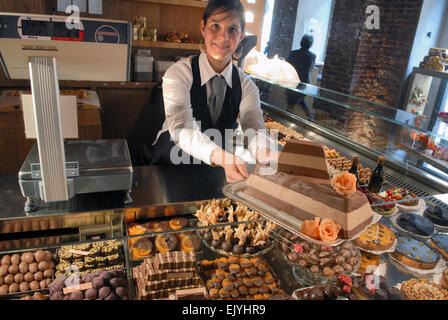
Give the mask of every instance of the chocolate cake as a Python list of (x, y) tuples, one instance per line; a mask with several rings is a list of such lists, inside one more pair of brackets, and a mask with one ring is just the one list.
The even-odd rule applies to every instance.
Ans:
[(372, 222), (373, 214), (366, 196), (358, 190), (350, 194), (340, 194), (331, 185), (324, 149), (321, 144), (306, 141), (290, 139), (280, 155), (278, 162), (278, 170), (274, 174), (261, 164), (257, 166), (247, 180), (242, 192), (300, 220), (312, 220), (316, 217), (331, 219), (342, 227), (338, 237), (345, 238), (350, 238), (359, 233)]

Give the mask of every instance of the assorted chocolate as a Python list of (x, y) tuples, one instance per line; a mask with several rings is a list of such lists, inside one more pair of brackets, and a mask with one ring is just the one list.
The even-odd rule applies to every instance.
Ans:
[(311, 274), (331, 278), (343, 273), (350, 273), (355, 272), (360, 262), (361, 257), (360, 252), (351, 242), (344, 242), (343, 244), (331, 247), (329, 246), (322, 246), (318, 244), (309, 242), (300, 238), (300, 237), (287, 231), (283, 231), (280, 235), (278, 244), (279, 248), (283, 253), (288, 262), (294, 263), (296, 267), (309, 271)]
[[(252, 256), (265, 249), (271, 248), (272, 244), (271, 233), (276, 226), (274, 222), (270, 221), (262, 221), (254, 223), (243, 223), (236, 225), (228, 225), (224, 227), (215, 227), (207, 229), (201, 229), (199, 232), (204, 241), (211, 247), (218, 251), (218, 253), (225, 255), (245, 255)], [(198, 226), (213, 226), (220, 223), (239, 222), (262, 219), (263, 217), (239, 203), (226, 199), (214, 200), (202, 205), (197, 211), (195, 215), (199, 220)]]
[(233, 300), (264, 300), (269, 299), (274, 295), (286, 295), (284, 291), (280, 288), (280, 280), (277, 279), (273, 271), (267, 262), (262, 257), (246, 258), (239, 258), (231, 256), (232, 257), (224, 257), (214, 260), (202, 260), (200, 263), (201, 270), (207, 279), (206, 285), (210, 298), (216, 300), (228, 299)]
[(50, 300), (128, 300), (126, 273), (122, 270), (105, 270), (79, 275), (73, 275), (69, 277), (62, 275), (57, 278), (50, 286)]
[(337, 277), (337, 281), (330, 284), (300, 289), (296, 290), (292, 295), (299, 300), (365, 300), (402, 300), (400, 292), (396, 287), (389, 287), (384, 277), (371, 274), (365, 274), (362, 276), (351, 277), (345, 274), (342, 274)]
[(47, 288), (52, 281), (55, 273), (55, 263), (53, 253), (47, 250), (38, 250), (33, 252), (16, 253), (11, 255), (6, 254), (1, 258), (0, 277), (0, 295), (13, 294), (19, 292), (26, 292), (26, 291), (43, 289)]
[(79, 272), (81, 274), (103, 270), (120, 269), (124, 269), (124, 259), (123, 246), (121, 241), (116, 240), (104, 241), (74, 245), (64, 246), (57, 251), (57, 255), (59, 262), (56, 266), (56, 277), (63, 275), (69, 275), (75, 272)]
[[(192, 232), (181, 232), (177, 233), (170, 233), (153, 236), (135, 237), (128, 239), (131, 259), (143, 259), (151, 256), (156, 252), (164, 252), (180, 250), (181, 251), (199, 251), (201, 244), (200, 238)], [(141, 224), (133, 223), (128, 226), (128, 235), (133, 236), (141, 234), (174, 230), (180, 230), (188, 226), (189, 220), (183, 217), (177, 217), (166, 221), (159, 220), (157, 221), (152, 221)]]
[[(142, 264), (132, 269), (132, 276), (136, 284), (137, 299), (141, 300), (165, 298), (171, 295), (176, 295), (176, 292), (180, 290), (197, 288), (202, 286), (202, 282), (196, 268), (197, 261), (195, 252), (177, 251), (170, 252), (158, 253), (153, 257), (147, 258), (143, 260)], [(198, 292), (189, 292), (186, 294), (184, 292), (178, 294), (184, 298), (190, 294), (194, 295)]]

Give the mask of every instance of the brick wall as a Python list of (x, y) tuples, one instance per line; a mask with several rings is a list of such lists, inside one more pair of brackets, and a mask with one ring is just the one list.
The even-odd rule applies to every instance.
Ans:
[(277, 0), (274, 5), (272, 23), (267, 55), (271, 59), (276, 53), (281, 57), (287, 58), (292, 48), (297, 12), (298, 0)]

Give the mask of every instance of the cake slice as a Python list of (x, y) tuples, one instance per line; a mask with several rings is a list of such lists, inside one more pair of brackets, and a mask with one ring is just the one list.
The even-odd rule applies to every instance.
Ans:
[[(338, 193), (331, 185), (325, 154), (322, 145), (306, 141), (296, 140), (289, 140), (279, 157), (278, 170), (273, 174), (265, 174), (269, 172), (264, 165), (257, 165), (246, 181), (242, 192), (274, 208), (282, 211), (302, 221), (311, 220), (317, 217), (330, 219), (341, 226), (340, 238), (351, 238), (362, 231), (372, 222), (373, 214), (366, 196), (362, 192), (358, 191), (348, 194)], [(300, 231), (300, 226), (297, 226), (297, 231)]]

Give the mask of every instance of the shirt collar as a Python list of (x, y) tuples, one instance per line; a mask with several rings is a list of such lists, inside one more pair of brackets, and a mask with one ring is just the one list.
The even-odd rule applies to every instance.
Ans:
[(206, 83), (213, 77), (216, 75), (221, 75), (226, 81), (229, 87), (232, 88), (232, 66), (233, 64), (231, 60), (229, 63), (221, 73), (218, 73), (214, 71), (209, 62), (205, 52), (202, 52), (199, 57), (199, 65), (201, 80), (201, 86), (202, 86)]

